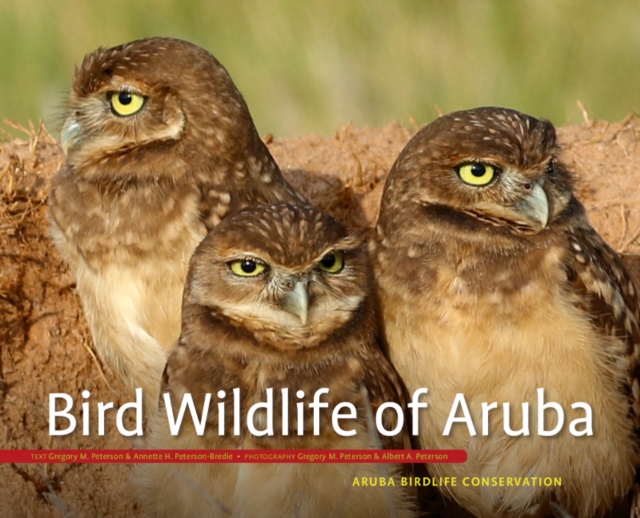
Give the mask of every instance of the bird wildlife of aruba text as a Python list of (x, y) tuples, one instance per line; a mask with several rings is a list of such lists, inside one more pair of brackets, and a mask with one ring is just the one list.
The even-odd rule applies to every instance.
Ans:
[[(188, 408), (197, 435), (204, 435), (213, 396), (209, 393), (205, 394), (203, 406), (199, 413), (190, 394), (184, 394), (176, 416), (169, 394), (164, 393), (163, 398), (171, 435), (178, 436)], [(51, 436), (71, 434), (76, 428), (78, 420), (70, 413), (75, 403), (70, 395), (62, 393), (51, 393), (49, 400), (49, 432)], [(266, 401), (255, 403), (248, 410), (245, 424), (250, 434), (257, 437), (274, 435), (274, 391), (270, 387), (266, 392)], [(542, 436), (554, 436), (563, 429), (565, 421), (565, 410), (557, 402), (546, 402), (543, 387), (537, 390), (537, 435)], [(143, 400), (142, 389), (138, 388), (136, 392), (136, 401), (124, 404), (117, 411), (116, 424), (118, 431), (125, 436), (143, 436)], [(393, 402), (384, 402), (375, 413), (376, 430), (383, 436), (391, 437), (401, 432), (406, 424), (402, 406)], [(223, 389), (217, 392), (218, 434), (224, 437), (227, 421), (227, 403), (232, 404), (233, 435), (241, 436), (241, 396), (239, 388), (233, 388), (231, 398)], [(442, 432), (442, 436), (448, 436), (456, 424), (466, 426), (470, 436), (478, 435), (478, 427), (467, 404), (464, 394), (457, 393)], [(289, 389), (284, 387), (281, 391), (282, 400), (280, 433), (284, 436), (291, 434), (305, 435), (305, 402), (301, 401), (295, 403), (297, 429), (289, 431)], [(356, 435), (357, 431), (348, 427), (347, 420), (358, 418), (356, 405), (349, 402), (343, 402), (334, 406), (331, 413), (331, 425), (337, 434), (344, 437)], [(581, 411), (569, 424), (569, 432), (575, 436), (593, 435), (593, 419), (591, 406), (583, 402), (577, 402), (571, 405), (573, 411)], [(520, 429), (514, 429), (510, 420), (511, 409), (509, 403), (502, 403), (504, 432), (510, 436), (530, 436), (529, 402), (523, 402), (522, 407)], [(412, 401), (406, 405), (411, 412), (411, 434), (419, 436), (419, 410), (428, 411), (428, 402), (419, 399), (428, 393), (428, 388), (419, 388), (413, 393)], [(319, 388), (313, 395), (313, 400), (306, 405), (312, 413), (313, 435), (320, 435), (320, 409), (330, 406), (320, 398), (330, 392), (330, 388)], [(479, 427), (481, 436), (489, 435), (489, 416), (491, 411), (499, 411), (497, 402), (483, 402), (480, 409), (481, 421)], [(82, 417), (83, 435), (90, 435), (90, 393), (83, 390)], [(99, 436), (105, 435), (105, 412), (114, 409), (114, 402), (105, 403), (97, 402)], [(124, 425), (124, 415), (128, 409), (136, 412), (136, 427), (128, 431)], [(395, 425), (391, 430), (385, 427), (385, 412), (395, 412)], [(551, 415), (555, 415), (555, 426), (549, 429), (545, 428)], [(307, 394), (300, 390), (295, 393), (296, 399), (303, 400)], [(56, 410), (58, 400), (65, 400), (66, 408)], [(66, 420), (67, 428), (59, 428), (58, 418)]]

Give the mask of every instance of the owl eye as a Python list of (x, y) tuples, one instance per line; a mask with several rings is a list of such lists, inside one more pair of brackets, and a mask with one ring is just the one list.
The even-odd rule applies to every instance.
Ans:
[(462, 181), (470, 185), (477, 186), (484, 186), (490, 183), (494, 178), (496, 174), (496, 168), (488, 164), (476, 163), (461, 165), (457, 168), (457, 172)]
[(339, 251), (335, 250), (328, 253), (319, 261), (318, 266), (320, 270), (330, 273), (337, 273), (341, 271), (344, 267), (344, 263), (343, 254)]
[(111, 92), (109, 99), (113, 113), (119, 116), (125, 117), (130, 116), (138, 112), (144, 106), (146, 99), (144, 96), (127, 91)]
[(240, 260), (236, 260), (229, 263), (230, 268), (232, 272), (236, 275), (244, 277), (253, 277), (258, 275), (262, 273), (266, 270), (266, 266), (264, 263), (251, 259), (244, 259)]

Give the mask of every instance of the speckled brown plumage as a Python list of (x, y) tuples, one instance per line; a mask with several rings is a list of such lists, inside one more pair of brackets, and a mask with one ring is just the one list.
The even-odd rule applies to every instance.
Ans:
[[(186, 392), (191, 394), (200, 409), (206, 393), (212, 393), (212, 410), (220, 389), (230, 395), (233, 388), (240, 388), (242, 420), (239, 437), (234, 435), (230, 414), (225, 418), (226, 436), (218, 435), (218, 412), (210, 411), (204, 436), (198, 437), (190, 425), (174, 438), (169, 435), (164, 402), (151, 422), (151, 448), (230, 449), (367, 449), (373, 447), (372, 430), (366, 416), (367, 398), (374, 412), (385, 401), (405, 405), (399, 378), (380, 351), (378, 320), (373, 306), (371, 274), (365, 245), (356, 235), (349, 235), (339, 222), (315, 209), (280, 205), (250, 207), (224, 220), (202, 242), (192, 258), (184, 300), (181, 338), (169, 356), (162, 391), (170, 394), (175, 409)], [(353, 477), (399, 475), (399, 465), (212, 465), (182, 465), (174, 467), (236, 515), (249, 518), (341, 516), (360, 517), (413, 516), (410, 497), (398, 480), (396, 487), (352, 487)], [(139, 467), (134, 473), (143, 504), (152, 516), (226, 516), (185, 486), (180, 475), (159, 464)], [(266, 400), (266, 388), (274, 388), (274, 436), (257, 437), (250, 434), (245, 422), (250, 405)], [(357, 407), (357, 418), (342, 427), (357, 430), (356, 436), (342, 437), (335, 432), (330, 419), (334, 406), (349, 401)], [(330, 392), (321, 398), (330, 405), (320, 413), (320, 436), (313, 435), (312, 414), (307, 406), (317, 389), (327, 387)], [(233, 272), (232, 263), (248, 259), (265, 266), (263, 272), (249, 278)], [(382, 437), (382, 447), (396, 449), (410, 447), (406, 431), (392, 437)], [(282, 436), (282, 388), (289, 388), (289, 435)], [(337, 251), (342, 254), (343, 267), (333, 273), (321, 270), (321, 262)], [(304, 436), (297, 435), (296, 402), (305, 402)], [(291, 306), (290, 301), (306, 292), (308, 306)], [(385, 414), (388, 428), (394, 427), (393, 412)], [(294, 396), (299, 389), (305, 392), (304, 400)]]
[[(75, 75), (61, 136), (67, 160), (52, 180), (50, 203), (53, 238), (76, 278), (77, 286), (98, 353), (131, 389), (142, 386), (148, 401), (156, 401), (167, 349), (174, 344), (180, 332), (180, 303), (189, 257), (204, 235), (228, 214), (255, 203), (284, 201), (306, 203), (286, 181), (257, 133), (244, 100), (224, 68), (209, 52), (188, 42), (165, 38), (148, 38), (108, 49), (100, 49), (86, 56)], [(141, 103), (138, 111), (123, 116), (118, 110), (134, 108), (136, 98)]]
[[(448, 476), (539, 476), (562, 477), (562, 487), (544, 488), (470, 487), (442, 488), (476, 515), (484, 517), (546, 516), (553, 501), (577, 518), (596, 516), (629, 505), (639, 460), (637, 432), (640, 412), (638, 302), (636, 290), (619, 257), (591, 227), (581, 203), (573, 196), (571, 174), (561, 162), (552, 124), (502, 108), (481, 108), (444, 115), (418, 132), (401, 153), (390, 172), (372, 245), (373, 261), (391, 359), (410, 391), (428, 386), (430, 408), (420, 416), (422, 447), (460, 447), (470, 452), (467, 464), (431, 466), (432, 474)], [(522, 402), (530, 402), (531, 436), (509, 438), (503, 430), (502, 411), (490, 413), (490, 434), (481, 436), (481, 402), (511, 402), (511, 428), (520, 429)], [(545, 388), (545, 401), (559, 402), (565, 410), (565, 430), (554, 437), (538, 437), (536, 421), (537, 388)], [(471, 438), (465, 425), (455, 425), (449, 437), (442, 434), (455, 394), (464, 393), (479, 434)], [(568, 429), (569, 421), (585, 413), (572, 413), (571, 404), (586, 401), (593, 409), (594, 436), (573, 438)], [(473, 185), (480, 182), (490, 165), (494, 173), (487, 185)], [(463, 181), (464, 166), (482, 165)]]

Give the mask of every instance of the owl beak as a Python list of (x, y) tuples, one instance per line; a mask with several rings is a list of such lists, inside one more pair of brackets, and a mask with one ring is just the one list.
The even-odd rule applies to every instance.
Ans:
[(294, 288), (284, 299), (283, 309), (286, 311), (299, 318), (302, 325), (306, 325), (308, 312), (309, 300), (309, 295), (307, 289), (307, 282), (300, 281), (296, 283)]
[(65, 121), (61, 131), (61, 146), (65, 155), (67, 155), (68, 149), (76, 144), (81, 140), (82, 128), (76, 119), (72, 116), (69, 116)]
[(541, 184), (538, 183), (534, 183), (531, 191), (517, 206), (518, 211), (540, 223), (541, 227), (545, 228), (548, 222), (549, 214), (549, 202), (546, 194)]

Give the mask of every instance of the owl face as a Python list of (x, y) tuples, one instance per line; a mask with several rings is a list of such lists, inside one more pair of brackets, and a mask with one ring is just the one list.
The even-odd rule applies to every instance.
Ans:
[[(225, 69), (209, 52), (188, 42), (166, 38), (148, 38), (108, 49), (100, 49), (86, 56), (76, 72), (61, 133), (61, 143), (70, 165), (79, 167), (94, 163), (103, 164), (113, 159), (114, 170), (119, 170), (122, 174), (141, 171), (146, 163), (153, 163), (157, 170), (158, 161), (171, 154), (189, 161), (195, 153), (194, 149), (199, 146), (199, 154), (206, 154), (206, 148), (214, 145), (221, 155), (226, 147), (244, 139), (243, 129), (253, 127), (247, 107)], [(82, 173), (90, 175), (93, 171), (87, 167)]]
[(225, 219), (203, 241), (192, 258), (185, 299), (207, 307), (213, 313), (227, 319), (235, 326), (247, 329), (263, 342), (285, 348), (312, 347), (342, 326), (353, 317), (368, 293), (368, 260), (362, 241), (353, 235), (348, 235), (343, 226), (331, 217), (315, 209), (282, 205), (251, 207)]
[(392, 203), (416, 202), (438, 212), (439, 217), (468, 222), (473, 220), (511, 231), (531, 233), (540, 231), (561, 213), (571, 197), (571, 183), (569, 175), (558, 160), (555, 130), (551, 123), (533, 118), (515, 111), (498, 108), (481, 108), (444, 115), (423, 128), (403, 150), (392, 170), (385, 196)]

